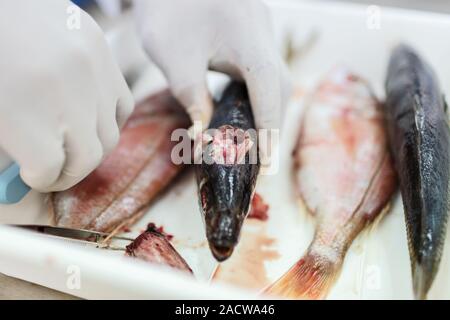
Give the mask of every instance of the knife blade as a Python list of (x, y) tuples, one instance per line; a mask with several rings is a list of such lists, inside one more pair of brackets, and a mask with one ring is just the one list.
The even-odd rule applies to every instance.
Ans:
[(112, 241), (119, 241), (129, 243), (135, 240), (127, 237), (117, 236), (112, 236), (111, 234), (79, 229), (75, 229), (42, 225), (9, 225), (11, 226), (49, 236), (67, 240), (72, 240), (76, 241), (81, 244), (93, 244), (100, 248), (115, 249), (124, 250), (125, 246), (113, 246), (109, 243)]

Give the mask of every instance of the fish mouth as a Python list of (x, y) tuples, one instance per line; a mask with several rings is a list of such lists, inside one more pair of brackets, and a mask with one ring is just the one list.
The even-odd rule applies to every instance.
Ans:
[(209, 242), (210, 249), (214, 257), (218, 262), (222, 262), (228, 259), (232, 254), (234, 250), (235, 245), (224, 246), (216, 245), (213, 243)]
[(238, 237), (242, 224), (239, 218), (240, 215), (234, 214), (230, 212), (219, 212), (211, 213), (205, 217), (207, 228), (206, 233), (210, 249), (215, 259), (220, 262), (227, 260), (232, 254), (238, 242)]

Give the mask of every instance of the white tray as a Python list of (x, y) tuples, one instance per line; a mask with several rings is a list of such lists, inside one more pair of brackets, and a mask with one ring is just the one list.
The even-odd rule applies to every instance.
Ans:
[[(302, 102), (300, 91), (309, 91), (321, 76), (338, 63), (344, 63), (371, 82), (377, 94), (382, 97), (387, 60), (392, 46), (401, 40), (411, 44), (432, 64), (438, 74), (444, 92), (450, 92), (450, 69), (448, 59), (450, 55), (450, 16), (381, 7), (380, 29), (368, 21), (368, 13), (373, 12), (366, 6), (321, 2), (270, 1), (280, 46), (287, 32), (293, 34), (294, 44), (302, 44), (315, 29), (319, 35), (318, 41), (306, 55), (292, 67), (298, 94), (287, 107), (281, 149), (280, 170), (277, 175), (260, 177), (257, 190), (270, 205), (270, 218), (265, 227), (267, 237), (274, 239), (270, 250), (277, 252), (278, 258), (265, 262), (267, 280), (275, 280), (301, 256), (311, 240), (314, 222), (297, 204), (292, 188), (290, 155), (297, 133)], [(216, 265), (206, 246), (203, 227), (197, 203), (196, 188), (191, 171), (179, 178), (177, 183), (156, 202), (133, 230), (138, 231), (151, 221), (162, 226), (175, 237), (174, 244), (192, 267), (199, 281), (163, 269), (132, 261), (105, 252), (59, 243), (7, 228), (0, 228), (0, 272), (84, 298), (227, 298), (257, 297), (255, 290), (240, 290), (224, 285), (209, 285), (208, 280)], [(342, 299), (354, 298), (371, 299), (412, 299), (411, 277), (403, 213), (401, 202), (397, 195), (390, 213), (355, 240), (348, 253), (339, 279), (329, 294), (329, 298)], [(43, 196), (33, 192), (19, 205), (0, 208), (0, 223), (48, 223), (48, 216)], [(429, 298), (450, 298), (450, 257), (448, 240), (439, 272)], [(160, 73), (153, 71), (137, 84), (134, 91), (138, 99), (164, 86)], [(248, 224), (245, 228), (244, 237), (255, 227)]]

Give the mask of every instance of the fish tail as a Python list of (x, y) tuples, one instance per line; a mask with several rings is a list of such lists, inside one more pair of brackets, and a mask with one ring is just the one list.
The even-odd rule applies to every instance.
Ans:
[(427, 293), (431, 285), (432, 280), (430, 278), (430, 273), (426, 273), (424, 269), (419, 265), (415, 264), (412, 271), (413, 275), (413, 283), (414, 295), (416, 300), (425, 300), (427, 297)]
[(290, 299), (312, 299), (316, 300), (325, 298), (338, 275), (342, 264), (341, 259), (337, 262), (330, 259), (324, 255), (322, 255), (308, 251), (308, 253), (301, 259), (286, 273), (274, 283), (264, 290), (265, 294), (282, 297)]
[(416, 300), (427, 300), (427, 295), (433, 283), (435, 276), (437, 272), (440, 260), (428, 259), (422, 257), (421, 263), (414, 261), (412, 264), (412, 275), (414, 296)]

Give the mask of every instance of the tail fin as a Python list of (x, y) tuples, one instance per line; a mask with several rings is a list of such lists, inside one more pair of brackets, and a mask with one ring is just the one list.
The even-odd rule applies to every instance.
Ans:
[(282, 297), (290, 299), (321, 299), (325, 298), (338, 275), (341, 269), (342, 261), (332, 261), (326, 257), (309, 252), (300, 260), (286, 273), (274, 283), (264, 290), (265, 294)]

